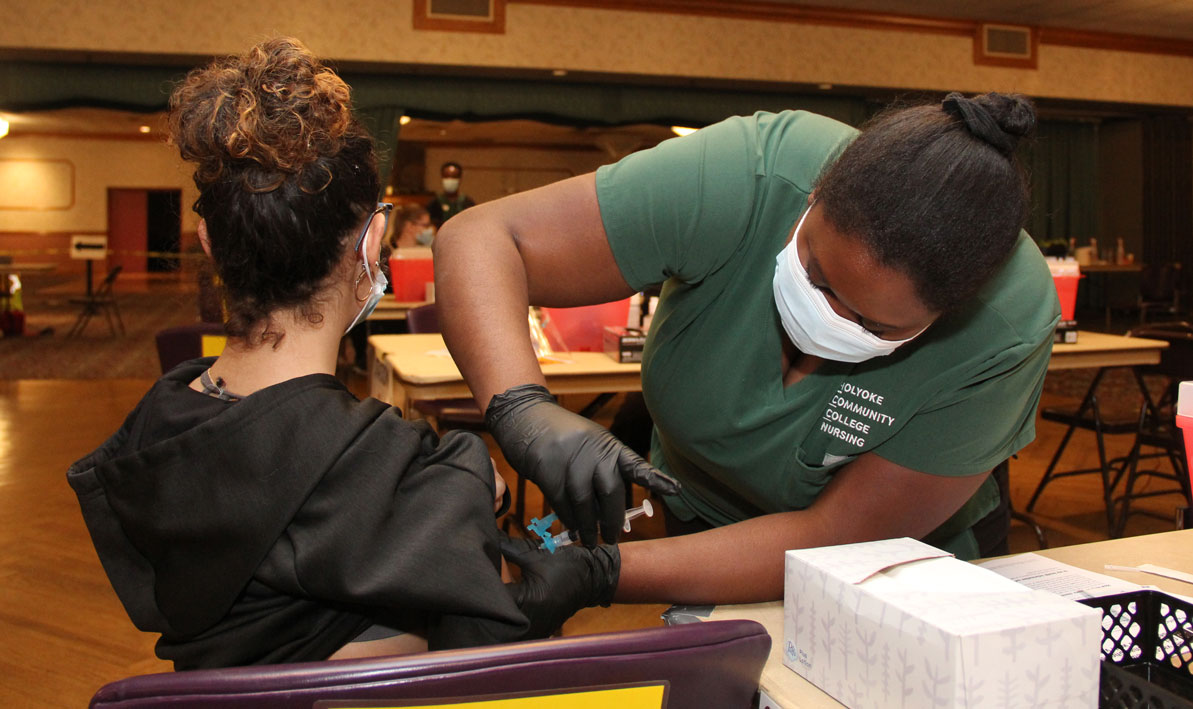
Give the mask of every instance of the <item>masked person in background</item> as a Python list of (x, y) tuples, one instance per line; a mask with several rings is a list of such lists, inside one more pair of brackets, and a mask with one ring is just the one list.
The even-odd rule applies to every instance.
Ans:
[(158, 381), (111, 439), (71, 467), (68, 476), (101, 561), (123, 605), (139, 629), (162, 634), (155, 651), (178, 669), (317, 660), (494, 643), (546, 635), (581, 605), (608, 601), (609, 583), (589, 582), (546, 616), (528, 618), (515, 604), (541, 576), (569, 559), (538, 561), (522, 583), (506, 586), (499, 571), (501, 539), (493, 515), (504, 488), (479, 437), (454, 431), (439, 439), (425, 423), (404, 421), (399, 411), (374, 399), (358, 401), (333, 375), (339, 338), (377, 304), (387, 282), (379, 259), (390, 205), (376, 203), (380, 188), (373, 141), (352, 114), (349, 87), (294, 39), (275, 39), (191, 73), (170, 99), (170, 132), (184, 159), (196, 163), (198, 235), (225, 290), (228, 342), (222, 356), (185, 361)]
[(456, 162), (445, 162), (441, 167), (442, 191), (436, 193), (434, 198), (428, 203), (427, 208), (434, 226), (438, 228), (449, 219), (466, 209), (475, 206), (475, 202), (469, 197), (460, 191), (460, 185), (462, 178), (462, 167)]
[(434, 231), (428, 211), (423, 206), (412, 204), (405, 204), (395, 208), (391, 221), (393, 225), (389, 240), (390, 249), (417, 247), (430, 247), (434, 238)]
[[(436, 288), (444, 337), (510, 464), (542, 489), (563, 522), (589, 544), (616, 540), (624, 509), (624, 485), (637, 482), (664, 496), (670, 537), (623, 544), (617, 597), (618, 601), (749, 602), (782, 598), (784, 550), (905, 536), (922, 539), (969, 559), (982, 553), (974, 529), (1001, 501), (991, 470), (1030, 442), (1059, 307), (1048, 269), (1034, 242), (1021, 229), (1029, 207), (1025, 177), (1015, 159), (1015, 147), (1036, 123), (1032, 105), (1019, 95), (948, 96), (942, 103), (890, 110), (859, 131), (829, 118), (798, 111), (735, 117), (580, 176), (481, 205), (445, 225), (435, 240)], [(643, 392), (655, 425), (649, 465), (599, 426), (558, 406), (545, 387), (527, 335), (527, 305), (572, 306), (618, 300), (659, 282), (663, 289), (642, 359)]]

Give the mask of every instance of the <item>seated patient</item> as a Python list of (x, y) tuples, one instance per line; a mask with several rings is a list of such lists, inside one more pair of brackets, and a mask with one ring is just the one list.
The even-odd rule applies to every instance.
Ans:
[(296, 661), (408, 651), (423, 637), (432, 649), (502, 642), (549, 632), (580, 605), (552, 609), (553, 617), (534, 625), (518, 607), (525, 590), (503, 585), (493, 501), (504, 492), (482, 440), (468, 433), (450, 433), (440, 441), (424, 423), (406, 423), (397, 410), (374, 399), (359, 401), (333, 376), (339, 338), (373, 308), (386, 283), (379, 262), (388, 211), (375, 201), (380, 189), (373, 141), (351, 113), (349, 87), (294, 39), (275, 39), (190, 74), (170, 100), (171, 139), (195, 168), (199, 238), (223, 284), (229, 338), (223, 356), (185, 362), (161, 378), (107, 443), (72, 466), (68, 474), (101, 562), (136, 627), (161, 634), (156, 653), (179, 669)]

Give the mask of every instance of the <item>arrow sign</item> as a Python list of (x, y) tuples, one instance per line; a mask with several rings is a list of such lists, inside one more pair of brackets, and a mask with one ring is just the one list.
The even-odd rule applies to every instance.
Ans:
[(70, 246), (70, 254), (72, 259), (89, 260), (102, 260), (106, 258), (107, 252), (107, 236), (72, 235)]

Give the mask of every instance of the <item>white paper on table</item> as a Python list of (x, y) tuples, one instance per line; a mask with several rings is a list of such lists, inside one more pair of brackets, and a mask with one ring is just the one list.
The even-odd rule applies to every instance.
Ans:
[(1132, 566), (1124, 566), (1108, 564), (1105, 566), (1106, 570), (1123, 571), (1134, 571), (1147, 573), (1186, 583), (1193, 584), (1193, 574), (1148, 563)]
[(1047, 591), (1074, 600), (1100, 597), (1141, 590), (1142, 586), (1113, 577), (1089, 571), (1053, 560), (1035, 553), (1027, 553), (981, 562), (981, 566), (1035, 590)]

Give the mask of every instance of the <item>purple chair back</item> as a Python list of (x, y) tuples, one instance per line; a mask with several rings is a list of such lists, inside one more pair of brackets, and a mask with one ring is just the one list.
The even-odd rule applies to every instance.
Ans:
[(585, 689), (611, 688), (636, 684), (666, 684), (665, 707), (751, 707), (772, 640), (761, 624), (745, 620), (707, 622), (657, 628), (392, 657), (178, 672), (133, 677), (106, 685), (93, 696), (91, 708), (126, 709), (168, 705), (171, 709), (248, 707), (270, 709), (312, 706), (318, 701), (463, 701), (514, 695), (559, 694)]
[(434, 333), (441, 332), (437, 314), (437, 308), (435, 303), (429, 303), (410, 309), (407, 313), (407, 329), (411, 334)]
[(196, 323), (192, 324), (167, 328), (156, 333), (155, 341), (162, 373), (166, 373), (179, 363), (202, 356), (202, 336), (207, 335), (225, 335), (223, 323)]

